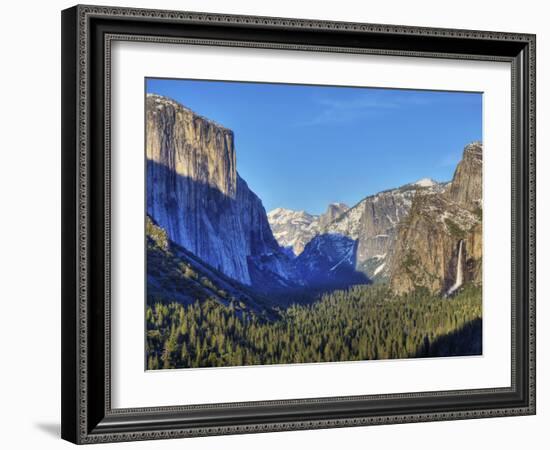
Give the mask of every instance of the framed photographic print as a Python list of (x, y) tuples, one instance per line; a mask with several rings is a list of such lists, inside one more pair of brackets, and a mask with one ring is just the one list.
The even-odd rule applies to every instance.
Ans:
[(535, 414), (535, 35), (89, 6), (76, 6), (62, 12), (62, 185), (63, 189), (62, 352), (62, 437), (76, 443), (88, 443)]

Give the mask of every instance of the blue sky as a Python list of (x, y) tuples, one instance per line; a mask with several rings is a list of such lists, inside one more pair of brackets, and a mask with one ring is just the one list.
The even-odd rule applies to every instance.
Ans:
[(267, 211), (280, 207), (322, 214), (330, 202), (344, 202), (351, 206), (366, 196), (427, 177), (440, 181), (450, 180), (466, 143), (482, 139), (482, 94), (453, 92), (250, 83), (185, 80), (146, 79), (146, 92), (168, 96), (203, 116), (212, 119), (234, 131), (238, 171), (252, 189), (262, 200)]

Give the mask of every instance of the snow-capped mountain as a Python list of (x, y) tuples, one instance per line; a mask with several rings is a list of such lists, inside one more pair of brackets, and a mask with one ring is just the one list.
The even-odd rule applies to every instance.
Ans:
[(319, 216), (309, 214), (304, 211), (298, 211), (282, 208), (277, 208), (269, 212), (267, 216), (274, 236), (280, 246), (286, 249), (290, 255), (295, 256), (299, 255), (303, 250), (305, 246), (319, 231)]
[(267, 216), (274, 236), (280, 246), (288, 250), (289, 254), (293, 256), (297, 256), (301, 254), (308, 242), (312, 240), (315, 236), (319, 234), (322, 228), (345, 212), (349, 207), (343, 203), (334, 203), (329, 205), (326, 212), (320, 215), (313, 215), (303, 211), (298, 211), (282, 208), (277, 208), (269, 212)]
[[(326, 279), (331, 281), (336, 273), (331, 268), (338, 262), (339, 272), (345, 271), (348, 279), (352, 273), (355, 279), (366, 276), (371, 280), (381, 280), (389, 278), (390, 266), (387, 262), (387, 257), (394, 245), (397, 234), (397, 226), (409, 213), (413, 199), (418, 192), (429, 193), (441, 192), (445, 189), (445, 185), (426, 178), (399, 188), (387, 190), (365, 198), (351, 208), (344, 209), (331, 220), (312, 219), (302, 228), (291, 227), (292, 220), (284, 222), (280, 219), (290, 217), (289, 212), (274, 214), (269, 220), (279, 244), (308, 241), (296, 259), (297, 270), (306, 281)], [(350, 257), (350, 247), (353, 247), (353, 257)]]
[(438, 184), (438, 183), (430, 178), (423, 178), (413, 183), (415, 186), (424, 187), (432, 187)]

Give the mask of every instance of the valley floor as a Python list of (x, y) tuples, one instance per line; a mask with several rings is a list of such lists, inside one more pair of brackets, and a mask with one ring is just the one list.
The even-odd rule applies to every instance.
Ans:
[(232, 303), (228, 306), (209, 300), (185, 306), (179, 303), (158, 303), (147, 306), (146, 315), (147, 336), (146, 343), (147, 369), (158, 369), (325, 362), (427, 357), (477, 355), (482, 354), (482, 303), (480, 287), (466, 286), (452, 299), (444, 299), (417, 292), (403, 297), (391, 297), (386, 287), (362, 285), (321, 295), (318, 301), (309, 305), (294, 305), (279, 311), (280, 318), (269, 321), (250, 312), (238, 310)]

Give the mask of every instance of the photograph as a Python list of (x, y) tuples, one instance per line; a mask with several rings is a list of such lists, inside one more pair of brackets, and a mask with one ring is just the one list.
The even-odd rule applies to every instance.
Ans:
[(184, 79), (145, 78), (145, 249), (146, 253), (145, 360), (146, 370), (308, 363), (321, 363), (482, 355), (483, 93)]
[[(546, 98), (536, 84), (541, 45), (550, 34), (542, 13), (529, 1), (509, 14), (493, 14), (498, 3), (461, 5), (450, 13), (433, 0), (425, 8), (399, 0), (401, 7), (379, 4), (357, 5), (287, 2), (245, 8), (241, 0), (211, 4), (190, 0), (191, 4), (127, 5), (61, 5), (54, 18), (43, 5), (32, 26), (42, 33), (33, 45), (13, 48), (22, 68), (6, 90), (8, 111), (16, 123), (8, 129), (7, 196), (29, 191), (28, 199), (14, 199), (20, 208), (8, 207), (6, 241), (14, 250), (9, 267), (22, 274), (5, 278), (16, 288), (5, 297), (16, 302), (35, 298), (36, 320), (25, 328), (42, 332), (21, 333), (21, 320), (8, 319), (8, 335), (22, 337), (22, 351), (16, 351), (15, 371), (7, 371), (10, 410), (29, 410), (21, 399), (38, 398), (45, 404), (30, 407), (34, 422), (22, 413), (10, 430), (12, 443), (30, 439), (43, 448), (46, 434), (77, 444), (132, 442), (145, 448), (158, 446), (154, 441), (186, 438), (192, 447), (207, 437), (225, 448), (332, 448), (361, 441), (386, 447), (390, 433), (395, 445), (426, 449), (448, 444), (463, 449), (469, 440), (483, 446), (515, 449), (539, 442), (548, 417), (540, 414), (537, 372), (545, 363), (537, 357), (536, 342), (546, 341), (537, 299), (537, 233), (537, 164), (537, 144), (536, 109)], [(57, 48), (61, 71), (45, 71), (40, 90), (35, 88), (37, 58), (50, 57), (47, 48)], [(57, 251), (60, 260), (29, 271), (29, 255), (52, 256)], [(42, 301), (47, 284), (60, 291), (60, 308)], [(58, 109), (30, 122), (29, 105)], [(59, 142), (58, 158), (43, 150), (42, 142)], [(36, 157), (19, 148), (30, 143)], [(47, 378), (36, 382), (37, 366)], [(21, 156), (19, 164), (8, 163), (12, 155)], [(25, 235), (30, 251), (21, 251)], [(26, 210), (23, 218), (9, 212)], [(45, 351), (37, 351), (37, 335)], [(60, 208), (51, 207), (56, 194)]]

